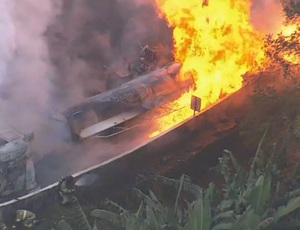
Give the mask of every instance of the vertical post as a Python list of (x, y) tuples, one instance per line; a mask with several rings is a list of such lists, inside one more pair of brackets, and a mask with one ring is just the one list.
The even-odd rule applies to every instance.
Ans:
[(196, 111), (200, 112), (201, 104), (201, 99), (198, 97), (193, 95), (192, 94), (190, 107), (193, 111), (193, 116), (197, 115), (196, 114)]
[(195, 116), (196, 112), (197, 100), (195, 98), (194, 103), (194, 112), (193, 116)]

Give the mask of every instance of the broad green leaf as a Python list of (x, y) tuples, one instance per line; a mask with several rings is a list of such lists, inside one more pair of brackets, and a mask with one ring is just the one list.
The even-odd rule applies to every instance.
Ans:
[(213, 201), (216, 190), (216, 187), (214, 183), (209, 183), (208, 187), (205, 191), (205, 197), (206, 195), (208, 199), (211, 203)]
[(233, 225), (232, 223), (220, 223), (216, 225), (210, 230), (231, 230)]
[(146, 206), (146, 219), (149, 226), (149, 229), (158, 230), (162, 229), (160, 228), (166, 223), (158, 223), (158, 222), (155, 215), (154, 211), (148, 206)]
[(218, 210), (220, 210), (222, 212), (232, 208), (234, 205), (234, 201), (232, 200), (225, 199), (227, 200), (222, 200), (218, 208)]
[(233, 166), (235, 170), (235, 172), (238, 172), (243, 169), (241, 167), (240, 165), (236, 159), (233, 155), (231, 151), (229, 153), (231, 160)]
[(112, 212), (105, 210), (98, 209), (94, 209), (90, 214), (92, 217), (100, 219), (105, 220), (113, 224), (114, 225), (119, 226), (123, 226), (123, 224), (121, 220), (120, 215), (113, 212)]
[(138, 219), (134, 216), (136, 215), (130, 215), (128, 219), (126, 220), (125, 225), (125, 229), (127, 230), (136, 229), (140, 229), (140, 225), (141, 227), (144, 223), (144, 220), (142, 219)]
[(285, 196), (286, 199), (291, 199), (292, 198), (299, 197), (300, 195), (300, 189), (296, 189), (296, 190), (290, 192), (286, 195)]
[(212, 222), (219, 222), (220, 220), (229, 219), (233, 218), (234, 216), (234, 211), (232, 210), (228, 210), (230, 211), (223, 212), (216, 215), (212, 218)]
[(112, 207), (114, 210), (113, 211), (117, 210), (115, 211), (119, 213), (123, 213), (127, 212), (127, 210), (123, 208), (123, 207), (116, 203), (111, 200), (107, 199), (104, 200), (104, 205), (107, 206)]
[(158, 212), (159, 212), (157, 216), (157, 218), (159, 222), (163, 222), (167, 221), (169, 213), (169, 210), (162, 205), (154, 193), (150, 190), (149, 191), (149, 197), (156, 203)]
[[(164, 223), (167, 223), (167, 226), (171, 226), (176, 227), (174, 226), (178, 227), (180, 220), (181, 217), (180, 216), (179, 217), (180, 213), (177, 213), (177, 217), (176, 214), (175, 216), (172, 210), (168, 210), (166, 207), (165, 210), (163, 214), (165, 215)], [(156, 218), (159, 220), (160, 218), (159, 214), (156, 214)], [(180, 209), (178, 209), (178, 212), (180, 212)], [(158, 221), (161, 223), (163, 221)]]
[(219, 157), (220, 172), (223, 177), (224, 177), (224, 182), (225, 180), (226, 187), (229, 187), (231, 183), (232, 179), (232, 177), (230, 173), (230, 169), (229, 162), (230, 158), (229, 158), (228, 154), (223, 154), (223, 155), (220, 159)]
[(187, 225), (189, 230), (209, 230), (211, 225), (211, 209), (209, 199), (208, 200), (208, 195), (204, 196), (202, 194), (199, 199), (194, 202), (192, 206), (192, 208), (189, 213), (188, 221)]
[[(157, 202), (158, 200), (152, 192), (150, 190), (150, 195), (148, 196), (139, 190), (137, 189), (133, 189), (133, 190), (138, 197), (144, 201), (146, 205), (152, 209), (157, 214), (157, 218), (159, 222), (164, 222), (171, 218), (169, 218), (169, 214), (170, 215), (168, 210), (166, 209), (168, 208), (164, 208), (160, 202)], [(173, 212), (172, 215), (174, 216)], [(154, 199), (151, 198), (153, 197)]]
[(271, 196), (271, 178), (272, 180), (271, 173), (271, 164), (268, 164), (267, 167), (265, 174), (259, 177), (255, 185), (255, 187), (249, 195), (249, 197), (245, 197), (245, 198), (248, 202), (248, 204), (252, 206), (256, 214), (260, 216), (262, 216), (265, 212), (267, 206), (267, 202), (270, 200)]
[(273, 217), (269, 217), (265, 219), (258, 224), (254, 229), (255, 230), (262, 230), (267, 228), (271, 226), (271, 225), (274, 221), (274, 218)]
[(139, 198), (144, 200), (144, 201), (148, 206), (154, 210), (158, 211), (162, 211), (161, 208), (162, 208), (160, 204), (158, 204), (154, 201), (148, 196), (139, 190), (134, 188), (133, 191)]
[(224, 193), (225, 199), (229, 199), (233, 200), (237, 199), (238, 195), (239, 195), (240, 191), (244, 186), (245, 177), (244, 172), (243, 170), (239, 170), (235, 175), (231, 183), (228, 187), (227, 189), (227, 193), (225, 195)]
[[(196, 197), (198, 196), (200, 191), (201, 191), (201, 187), (197, 186), (199, 185), (193, 184), (191, 183), (189, 177), (185, 175), (185, 178), (182, 189), (187, 192), (191, 193), (192, 194)], [(161, 176), (156, 175), (154, 178), (158, 181), (159, 181), (164, 184), (172, 187), (176, 189), (179, 189), (180, 185), (180, 180), (172, 179)]]
[(74, 211), (73, 209), (74, 213), (77, 213), (77, 217), (75, 218), (77, 223), (76, 223), (81, 230), (92, 230), (92, 228), (80, 204), (77, 199), (74, 200), (76, 201), (74, 205), (73, 204)]
[(92, 229), (93, 230), (98, 230), (98, 228), (96, 224), (95, 224)]
[(140, 204), (140, 205), (137, 211), (134, 215), (136, 220), (139, 221), (143, 220), (143, 213), (145, 206), (143, 200)]
[(245, 229), (246, 226), (246, 229), (252, 229), (259, 224), (260, 220), (260, 217), (256, 214), (255, 214), (253, 209), (252, 208), (248, 208), (237, 220), (233, 225), (231, 229), (232, 230), (238, 230)]
[(62, 220), (58, 222), (57, 226), (59, 230), (73, 230), (67, 221), (63, 220)]
[(281, 218), (287, 215), (300, 208), (300, 197), (296, 197), (288, 201), (287, 205), (281, 206), (278, 208), (274, 215), (274, 221), (278, 221)]
[(299, 138), (300, 138), (300, 116), (298, 115), (295, 120), (294, 123), (294, 135)]
[(249, 175), (248, 176), (247, 185), (250, 186), (253, 182), (254, 181), (257, 174), (256, 173), (257, 167), (256, 169), (259, 160), (259, 156), (261, 153), (262, 149), (262, 145), (264, 141), (268, 130), (268, 126), (267, 126), (257, 148), (255, 156), (250, 167)]
[(180, 179), (180, 183), (176, 198), (174, 208), (174, 213), (178, 212), (177, 211), (177, 208), (180, 195), (183, 187), (185, 176), (186, 175), (182, 175)]
[(159, 200), (154, 193), (150, 190), (149, 191), (149, 195), (152, 200), (158, 205), (159, 209), (163, 210), (161, 209), (163, 209), (163, 205), (161, 204)]
[(300, 229), (300, 220), (292, 220), (290, 221), (285, 221), (279, 222), (272, 228), (275, 230), (279, 230), (294, 229)]

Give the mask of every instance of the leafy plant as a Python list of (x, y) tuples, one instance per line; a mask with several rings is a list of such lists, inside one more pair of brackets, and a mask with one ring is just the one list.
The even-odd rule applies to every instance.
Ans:
[[(266, 137), (267, 130), (266, 130), (259, 144), (254, 158), (248, 171), (241, 166), (230, 151), (225, 151), (223, 157), (219, 159), (219, 169), (220, 173), (224, 178), (224, 189), (216, 192), (216, 187), (211, 183), (207, 189), (203, 189), (192, 183), (189, 177), (184, 175), (178, 180), (171, 179), (160, 176), (154, 176), (154, 180), (159, 181), (166, 185), (177, 189), (177, 195), (172, 208), (162, 204), (151, 190), (146, 194), (139, 190), (133, 189), (134, 197), (140, 201), (140, 207), (135, 211), (130, 211), (125, 209), (111, 201), (107, 201), (107, 206), (113, 206), (115, 211), (96, 209), (91, 212), (92, 217), (110, 222), (118, 229), (126, 229), (152, 230), (159, 229), (198, 230), (213, 230), (230, 229), (234, 230), (249, 229), (282, 229), (283, 226), (300, 227), (300, 220), (296, 219), (290, 220), (286, 217), (291, 217), (300, 207), (300, 196), (299, 188), (286, 194), (283, 198), (278, 199), (278, 195), (280, 191), (279, 171), (273, 162), (274, 157), (269, 158), (267, 163), (264, 162), (262, 147), (264, 141)], [(190, 194), (194, 199), (190, 202), (186, 200), (185, 193)]]
[(73, 230), (69, 223), (68, 222), (64, 220), (61, 220), (53, 226), (55, 227), (51, 229), (60, 230)]
[(248, 144), (248, 146), (253, 146), (259, 141), (258, 137), (261, 136), (266, 127), (269, 127), (269, 133), (272, 133), (272, 135), (268, 135), (267, 140), (264, 144), (272, 144), (279, 141), (280, 138), (287, 135), (293, 134), (290, 128), (297, 117), (297, 114), (300, 114), (300, 110), (297, 105), (300, 103), (300, 90), (297, 84), (295, 84), (290, 80), (288, 84), (294, 85), (294, 87), (286, 87), (281, 93), (279, 90), (275, 90), (274, 87), (256, 88), (252, 96), (252, 100), (251, 111), (248, 115), (243, 121), (241, 125), (241, 135)]
[(66, 220), (61, 220), (56, 224), (56, 228), (60, 229), (79, 230), (97, 230), (97, 226), (95, 225), (92, 227), (88, 220), (88, 219), (81, 206), (77, 199), (75, 198), (76, 199), (74, 203), (72, 204), (71, 211), (66, 218)]
[(281, 2), (283, 6), (283, 8), (287, 17), (290, 18), (294, 17), (296, 15), (300, 15), (300, 2), (298, 1), (285, 0), (281, 0)]

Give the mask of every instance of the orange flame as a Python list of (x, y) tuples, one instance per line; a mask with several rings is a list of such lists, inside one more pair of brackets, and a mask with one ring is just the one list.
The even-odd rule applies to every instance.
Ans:
[(193, 115), (193, 111), (189, 107), (192, 94), (202, 99), (201, 111), (207, 108), (220, 100), (226, 96), (240, 89), (243, 81), (242, 75), (249, 71), (253, 70), (260, 64), (264, 57), (263, 44), (263, 34), (258, 33), (252, 26), (250, 22), (250, 0), (237, 1), (233, 0), (211, 0), (205, 4), (201, 4), (201, 0), (190, 0), (186, 1), (172, 0), (156, 0), (156, 4), (159, 11), (166, 19), (169, 25), (173, 30), (174, 56), (176, 61), (182, 63), (182, 68), (179, 75), (183, 78), (189, 74), (193, 76), (197, 87), (184, 95), (178, 100), (167, 105), (174, 109), (174, 113), (165, 116), (158, 121), (158, 129), (149, 136), (152, 137), (170, 128)]
[[(295, 19), (291, 21), (291, 23), (281, 26), (280, 31), (283, 36), (284, 36), (285, 40), (286, 41), (290, 41), (294, 33), (299, 29), (300, 23), (300, 19), (299, 17), (295, 17)], [(293, 49), (290, 49), (288, 50), (282, 54), (284, 59), (288, 62), (294, 64), (299, 64), (300, 62), (300, 53), (298, 52), (293, 52)], [(300, 37), (297, 38), (298, 46), (300, 43)], [(277, 36), (276, 34), (275, 39)]]

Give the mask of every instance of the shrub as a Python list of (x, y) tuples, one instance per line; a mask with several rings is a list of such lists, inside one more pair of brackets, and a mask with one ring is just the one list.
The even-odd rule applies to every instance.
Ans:
[[(105, 220), (112, 224), (110, 229), (123, 229), (130, 230), (134, 229), (147, 230), (163, 229), (186, 230), (207, 230), (230, 229), (234, 230), (247, 229), (292, 229), (300, 226), (300, 219), (294, 218), (293, 214), (300, 208), (300, 187), (296, 190), (289, 192), (285, 192), (285, 196), (280, 195), (286, 190), (281, 188), (280, 183), (280, 173), (273, 161), (274, 156), (268, 159), (267, 163), (263, 160), (261, 147), (266, 136), (266, 131), (260, 142), (253, 160), (252, 161), (249, 171), (241, 167), (230, 151), (226, 151), (221, 159), (219, 159), (219, 172), (224, 178), (224, 188), (218, 191), (212, 182), (207, 189), (203, 189), (192, 183), (189, 177), (184, 175), (178, 180), (171, 179), (160, 176), (154, 176), (153, 180), (162, 182), (162, 183), (177, 189), (177, 194), (173, 207), (169, 207), (163, 204), (155, 194), (150, 190), (148, 195), (137, 189), (132, 190), (136, 199), (140, 201), (140, 207), (135, 211), (127, 210), (123, 208), (111, 201), (107, 201), (107, 205), (113, 207), (115, 211), (99, 209), (96, 209), (91, 212), (91, 216), (99, 220)], [(193, 197), (192, 201), (187, 201), (184, 193), (189, 193)]]

